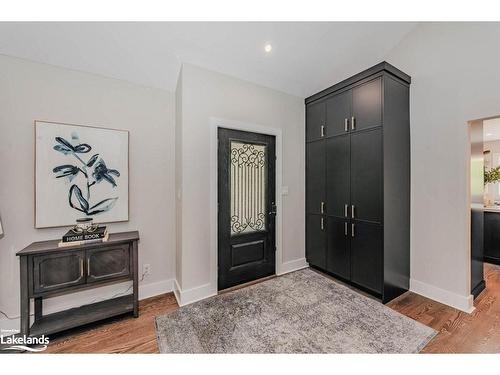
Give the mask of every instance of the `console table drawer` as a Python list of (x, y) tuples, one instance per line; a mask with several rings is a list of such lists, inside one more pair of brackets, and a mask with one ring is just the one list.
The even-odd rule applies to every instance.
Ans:
[(87, 282), (90, 283), (110, 279), (130, 276), (130, 249), (129, 245), (123, 245), (112, 247), (91, 249), (87, 250), (86, 255)]
[(68, 287), (85, 283), (84, 263), (85, 255), (85, 251), (72, 251), (61, 253), (40, 255), (33, 257), (33, 288), (35, 293), (49, 291)]

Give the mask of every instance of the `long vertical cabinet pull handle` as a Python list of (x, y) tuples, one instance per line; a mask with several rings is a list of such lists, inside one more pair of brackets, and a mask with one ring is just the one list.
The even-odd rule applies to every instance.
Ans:
[(351, 225), (351, 237), (355, 237), (355, 225), (353, 222)]
[(84, 276), (83, 263), (83, 258), (80, 258), (80, 277), (83, 277)]
[(323, 124), (321, 127), (321, 137), (324, 137), (325, 135), (325, 131), (324, 130), (325, 128)]
[(351, 118), (351, 129), (354, 130), (355, 130), (355, 118), (353, 115)]
[(351, 205), (351, 218), (353, 218), (354, 220), (355, 216), (355, 206), (353, 205)]
[(350, 119), (346, 118), (344, 120), (344, 128), (345, 132), (348, 132), (349, 128), (349, 120)]
[(91, 257), (87, 258), (87, 276), (90, 276), (90, 258)]
[(348, 217), (348, 206), (349, 205), (345, 204), (344, 209), (344, 216), (347, 217)]
[(324, 218), (321, 218), (321, 229), (323, 232), (324, 228)]
[(325, 208), (325, 204), (322, 200), (321, 205), (320, 211), (322, 215), (323, 213), (324, 215)]
[(344, 227), (344, 232), (345, 236), (348, 236), (348, 224), (347, 222), (343, 223), (345, 224)]

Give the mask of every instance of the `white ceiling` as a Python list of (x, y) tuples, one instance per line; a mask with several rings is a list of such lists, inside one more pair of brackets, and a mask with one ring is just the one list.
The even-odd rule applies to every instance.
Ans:
[[(307, 22), (225, 23), (221, 22), (101, 23), (0, 23), (0, 53), (35, 61), (120, 79), (143, 85), (174, 91), (181, 62), (190, 63), (302, 97), (306, 97), (377, 63), (415, 27), (417, 23), (389, 22), (370, 23), (364, 22), (341, 23), (337, 22)], [(264, 46), (268, 41), (274, 47), (270, 53), (264, 53)]]

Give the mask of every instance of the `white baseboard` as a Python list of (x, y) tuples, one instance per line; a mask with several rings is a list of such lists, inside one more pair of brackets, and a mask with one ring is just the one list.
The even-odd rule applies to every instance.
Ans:
[[(102, 287), (98, 297), (96, 298), (95, 294), (96, 289), (84, 291), (72, 296), (71, 294), (60, 296), (55, 299), (47, 301), (51, 302), (49, 306), (44, 306), (44, 314), (49, 314), (90, 303), (96, 302), (110, 298), (116, 294), (127, 290), (131, 283), (131, 281), (119, 284)], [(174, 291), (174, 279), (167, 279), (139, 286), (139, 300)], [(3, 317), (0, 320), (0, 330), (15, 330), (18, 332), (20, 325), (20, 318), (10, 319)], [(30, 310), (33, 312), (33, 305)]]
[(184, 306), (192, 303), (212, 296), (217, 295), (217, 289), (213, 287), (210, 283), (206, 284), (196, 287), (184, 290), (179, 287), (179, 286), (176, 280), (175, 283), (174, 294), (177, 300), (179, 306)]
[(178, 282), (177, 283), (177, 279), (174, 279), (174, 285), (173, 292), (176, 299), (178, 305), (180, 306), (181, 296), (181, 288)]
[(174, 279), (166, 279), (168, 280), (163, 280), (139, 286), (139, 300), (141, 300), (159, 295), (171, 292), (174, 290)]
[(473, 305), (473, 295), (463, 296), (440, 288), (414, 279), (410, 279), (410, 291), (423, 296), (434, 300), (441, 303), (448, 305), (457, 309), (465, 312), (469, 314), (473, 312), (476, 308)]
[(286, 262), (285, 262), (281, 265), (279, 270), (278, 275), (282, 275), (291, 272), (306, 268), (309, 266), (305, 258), (302, 258), (294, 260)]

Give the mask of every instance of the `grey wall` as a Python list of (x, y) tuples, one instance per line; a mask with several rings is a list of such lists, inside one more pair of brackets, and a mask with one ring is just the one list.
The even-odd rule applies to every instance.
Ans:
[[(152, 274), (141, 282), (141, 295), (156, 294), (171, 288), (175, 270), (174, 259), (175, 238), (174, 133), (174, 94), (165, 91), (147, 88), (120, 81), (8, 57), (0, 56), (0, 212), (5, 235), (0, 240), (0, 309), (12, 316), (19, 315), (19, 266), (15, 253), (33, 241), (59, 238), (66, 229), (34, 229), (34, 123), (35, 119), (130, 130), (130, 222), (109, 225), (111, 232), (139, 229), (141, 236), (139, 262), (152, 264)], [(77, 297), (59, 297), (48, 302), (45, 307), (53, 311), (59, 306), (76, 305), (100, 297), (99, 292), (92, 291)], [(100, 291), (101, 294), (111, 294), (126, 289), (125, 285)], [(0, 329), (8, 323), (0, 321)]]
[[(305, 187), (304, 104), (303, 99), (221, 74), (213, 72), (190, 65), (183, 65), (182, 74), (182, 139), (181, 143), (182, 175), (181, 194), (177, 196), (182, 200), (182, 251), (181, 272), (177, 272), (177, 279), (183, 290), (195, 290), (202, 287), (210, 288), (211, 275), (210, 244), (210, 118), (212, 117), (282, 129), (283, 139), (283, 185), (289, 187), (289, 194), (283, 198), (283, 261), (305, 264), (305, 242), (304, 205)], [(201, 289), (196, 294), (196, 299), (206, 295)], [(278, 193), (282, 190), (277, 186)]]
[(465, 310), (471, 310), (470, 288), (470, 236), (469, 177), (470, 149), (468, 133), (468, 121), (500, 114), (500, 72), (498, 65), (500, 50), (496, 47), (500, 30), (500, 23), (423, 23), (412, 32), (386, 57), (388, 61), (412, 76), (411, 95), (411, 175), (412, 179), (411, 252), (411, 269), (412, 289)]

